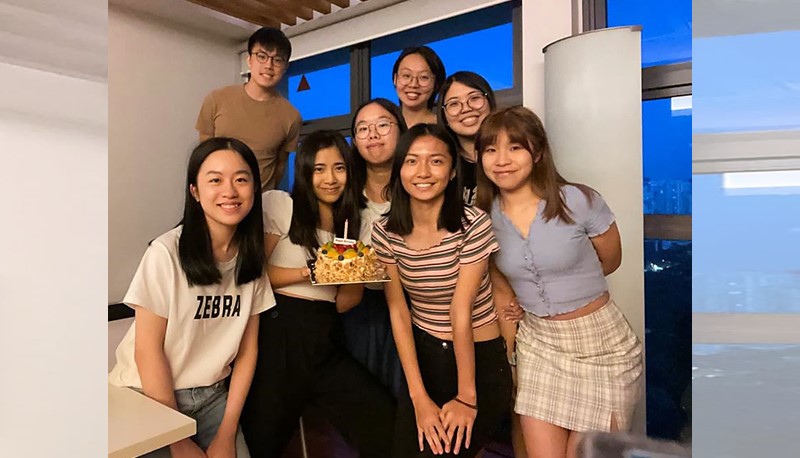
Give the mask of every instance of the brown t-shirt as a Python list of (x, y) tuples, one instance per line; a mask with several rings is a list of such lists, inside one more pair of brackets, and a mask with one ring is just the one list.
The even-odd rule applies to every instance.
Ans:
[(232, 137), (241, 140), (252, 149), (258, 161), (260, 169), (262, 192), (278, 187), (280, 177), (275, 177), (275, 171), (280, 152), (287, 154), (296, 148), (301, 125), (300, 113), (284, 97), (277, 95), (264, 102), (254, 100), (247, 95), (243, 85), (233, 85), (214, 90), (205, 98), (197, 120), (196, 127), (200, 134), (201, 139), (216, 136)]

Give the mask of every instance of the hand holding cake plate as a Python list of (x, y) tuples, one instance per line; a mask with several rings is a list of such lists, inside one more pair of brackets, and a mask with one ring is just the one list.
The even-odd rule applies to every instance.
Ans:
[(377, 259), (373, 249), (359, 241), (346, 238), (348, 225), (348, 221), (345, 221), (345, 238), (335, 237), (333, 241), (328, 242), (317, 249), (315, 260), (309, 260), (308, 265), (311, 271), (310, 280), (313, 285), (330, 285), (380, 283), (389, 281), (382, 264)]

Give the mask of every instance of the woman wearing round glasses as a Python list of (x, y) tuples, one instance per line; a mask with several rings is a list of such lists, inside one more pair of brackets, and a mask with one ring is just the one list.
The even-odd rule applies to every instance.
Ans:
[(433, 50), (426, 46), (405, 48), (395, 62), (392, 72), (393, 80), (406, 126), (411, 126), (422, 123), (436, 123), (436, 116), (434, 112), (435, 98), (444, 80), (446, 74), (444, 65), (439, 57)]
[(439, 122), (451, 130), (458, 141), (462, 158), (461, 162), (463, 182), (464, 204), (470, 206), (474, 205), (476, 196), (477, 188), (476, 154), (474, 148), (475, 138), (482, 122), (496, 107), (496, 103), (494, 93), (489, 84), (484, 78), (474, 72), (464, 71), (459, 71), (447, 77), (439, 93), (438, 112)]
[[(361, 195), (361, 228), (360, 239), (367, 244), (371, 244), (372, 224), (389, 211), (391, 203), (388, 188), (396, 146), (399, 136), (407, 130), (400, 108), (386, 98), (376, 98), (365, 103), (356, 110), (352, 121), (354, 172), (353, 180)], [(348, 349), (354, 358), (360, 362), (388, 388), (396, 395), (402, 387), (403, 373), (392, 334), (388, 310), (382, 284), (366, 285), (361, 302), (355, 308), (341, 315)]]
[[(460, 164), (462, 180), (463, 200), (465, 205), (472, 206), (476, 203), (478, 183), (477, 176), (475, 141), (482, 122), (496, 107), (495, 95), (488, 82), (478, 74), (468, 71), (459, 71), (447, 77), (439, 93), (438, 104), (438, 122), (446, 126), (458, 141), (461, 158)], [(489, 269), (493, 292), (493, 300), (498, 314), (501, 318), (499, 322), (502, 334), (505, 340), (510, 363), (515, 364), (515, 347), (516, 323), (522, 316), (521, 310), (510, 284), (496, 267), (492, 258), (489, 264)], [(517, 456), (524, 456), (524, 447), (518, 417), (512, 417), (510, 426), (513, 445)], [(511, 407), (508, 414), (513, 416)], [(503, 433), (509, 433), (505, 427)]]

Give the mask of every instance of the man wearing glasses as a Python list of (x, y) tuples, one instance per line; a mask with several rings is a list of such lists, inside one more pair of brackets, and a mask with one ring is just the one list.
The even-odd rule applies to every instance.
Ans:
[(285, 98), (278, 93), (277, 88), (286, 71), (291, 53), (291, 45), (288, 39), (280, 30), (272, 28), (261, 28), (250, 37), (248, 43), (248, 64), (251, 78), (243, 85), (233, 85), (214, 90), (205, 98), (198, 117), (196, 125), (201, 141), (214, 136), (234, 137), (246, 143), (254, 152), (260, 167), (262, 192), (276, 188), (282, 179), (289, 153), (296, 148), (301, 125), (301, 118), (297, 109)]

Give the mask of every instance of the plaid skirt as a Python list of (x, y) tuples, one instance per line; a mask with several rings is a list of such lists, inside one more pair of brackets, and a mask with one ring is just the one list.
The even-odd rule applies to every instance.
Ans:
[(546, 320), (527, 312), (520, 324), (516, 339), (518, 388), (515, 406), (516, 412), (574, 431), (609, 431), (613, 414), (620, 431), (628, 430), (635, 405), (642, 395), (643, 351), (642, 344), (612, 299), (604, 306), (588, 315), (570, 320)]

